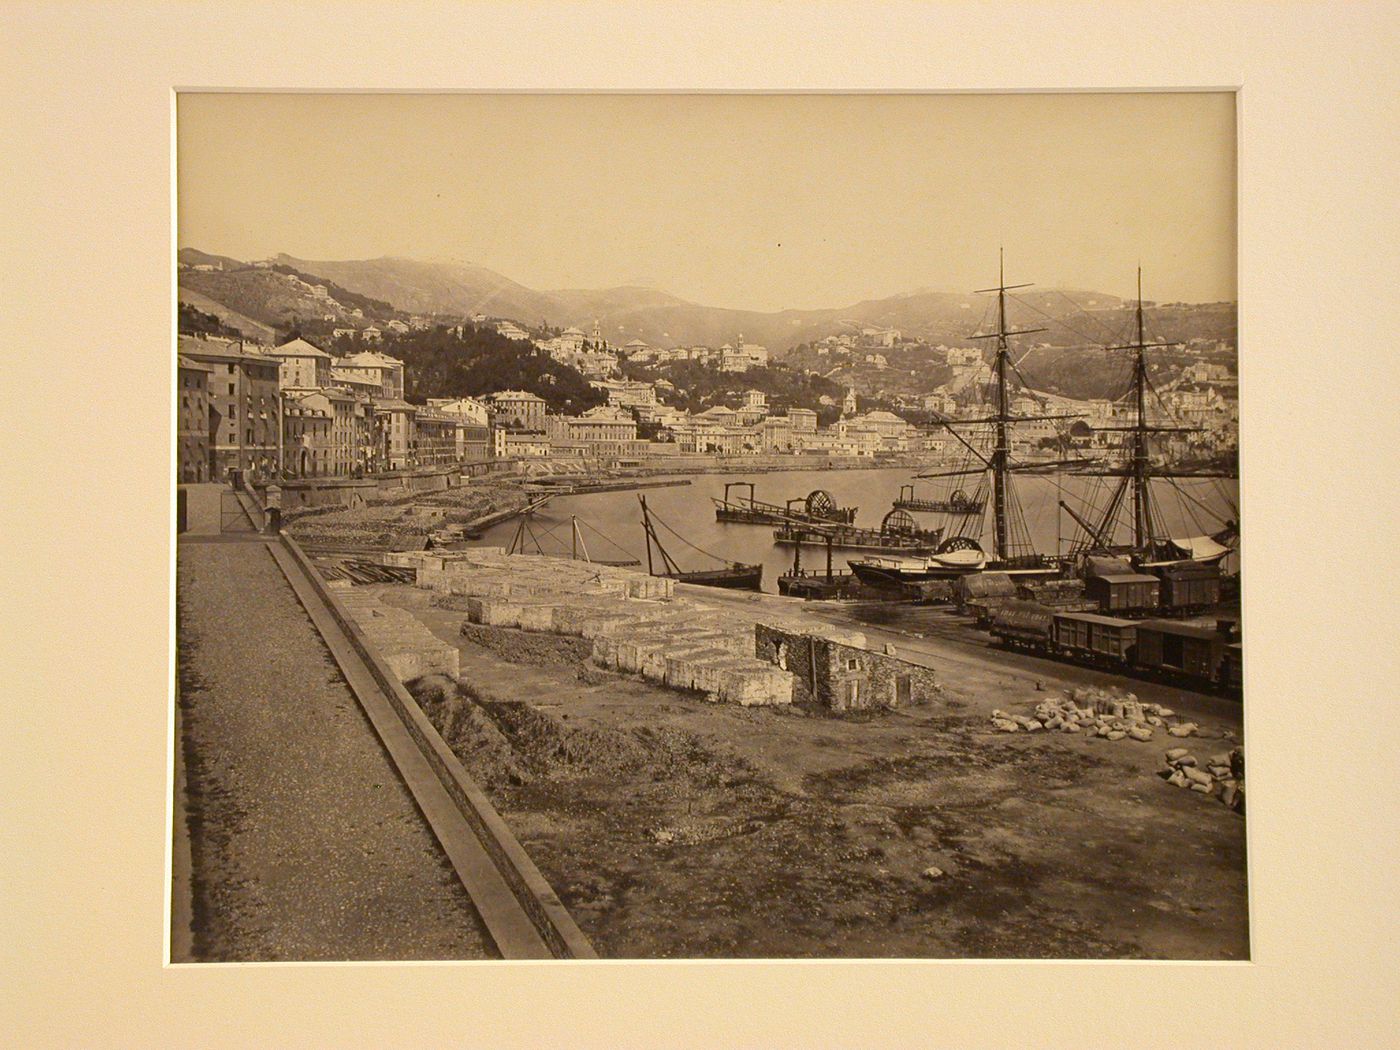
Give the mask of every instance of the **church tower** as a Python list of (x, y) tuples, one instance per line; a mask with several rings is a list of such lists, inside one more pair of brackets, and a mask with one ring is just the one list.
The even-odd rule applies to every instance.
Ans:
[(842, 412), (843, 417), (854, 417), (858, 410), (856, 393), (853, 387), (849, 388), (843, 401)]

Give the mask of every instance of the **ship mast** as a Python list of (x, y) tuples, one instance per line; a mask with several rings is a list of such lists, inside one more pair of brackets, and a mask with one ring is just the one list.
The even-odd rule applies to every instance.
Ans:
[(1146, 338), (1142, 289), (1142, 272), (1139, 266), (1137, 274), (1137, 298), (1135, 306), (1135, 341), (1105, 348), (1110, 351), (1130, 351), (1134, 356), (1132, 389), (1133, 405), (1133, 420), (1130, 426), (1096, 428), (1100, 430), (1123, 430), (1130, 435), (1128, 461), (1118, 469), (1080, 472), (1121, 478), (1095, 528), (1085, 528), (1086, 533), (1101, 547), (1112, 538), (1115, 522), (1126, 496), (1132, 509), (1132, 545), (1134, 552), (1149, 552), (1158, 539), (1150, 482), (1152, 478), (1229, 476), (1206, 471), (1153, 470), (1150, 458), (1149, 436), (1153, 434), (1194, 432), (1200, 428), (1194, 427), (1152, 425), (1147, 419), (1147, 394), (1150, 385), (1146, 351), (1180, 345), (1172, 342), (1148, 342)]
[(1009, 517), (1009, 483), (1011, 468), (1008, 425), (1017, 419), (1010, 414), (1007, 374), (1010, 352), (1009, 336), (1038, 332), (1045, 329), (1008, 329), (1006, 317), (1006, 291), (1031, 286), (1028, 284), (1004, 285), (1004, 248), (999, 250), (999, 284), (993, 289), (980, 289), (979, 293), (995, 291), (997, 295), (997, 330), (993, 333), (972, 336), (973, 339), (994, 338), (996, 342), (994, 369), (996, 388), (996, 414), (989, 420), (994, 424), (995, 444), (989, 464), (992, 473), (994, 525), (992, 558), (999, 561), (1010, 558)]

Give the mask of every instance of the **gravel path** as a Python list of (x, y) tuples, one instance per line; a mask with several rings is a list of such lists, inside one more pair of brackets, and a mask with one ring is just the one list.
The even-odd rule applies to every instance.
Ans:
[(179, 679), (193, 866), (193, 953), (199, 961), (439, 959), (496, 957), (480, 919), (320, 639), (263, 543), (180, 543), (178, 553)]

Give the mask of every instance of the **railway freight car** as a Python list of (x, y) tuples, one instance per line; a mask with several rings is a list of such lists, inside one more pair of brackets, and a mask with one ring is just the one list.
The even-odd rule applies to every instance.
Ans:
[(1213, 628), (1157, 619), (1140, 622), (1137, 626), (1137, 647), (1135, 664), (1142, 669), (1172, 677), (1220, 682), (1224, 671), (1225, 651), (1232, 638), (1224, 627)]
[(1157, 577), (1131, 571), (1127, 572), (1088, 576), (1084, 583), (1086, 596), (1096, 601), (1100, 611), (1106, 614), (1117, 613), (1136, 613), (1156, 611), (1159, 607), (1161, 582)]
[(1135, 621), (1089, 613), (1062, 613), (1053, 616), (1052, 631), (1053, 644), (1059, 653), (1091, 662), (1112, 665), (1120, 665), (1132, 662), (1137, 626)]
[(1011, 647), (1027, 649), (1034, 651), (1047, 651), (1051, 643), (1055, 611), (1040, 603), (1020, 599), (1008, 601), (997, 610), (992, 622), (991, 633), (1003, 643)]
[(1152, 572), (1161, 580), (1160, 605), (1162, 610), (1177, 613), (1191, 613), (1203, 611), (1218, 604), (1221, 599), (1221, 577), (1219, 563), (1179, 562), (1153, 567)]

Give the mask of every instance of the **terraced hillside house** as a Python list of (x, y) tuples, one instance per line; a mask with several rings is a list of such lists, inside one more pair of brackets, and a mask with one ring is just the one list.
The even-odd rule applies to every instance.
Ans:
[(211, 472), (210, 441), (210, 408), (208, 382), (214, 370), (211, 366), (180, 355), (178, 362), (178, 401), (177, 405), (179, 460), (179, 480), (186, 483), (209, 481)]
[(210, 433), (211, 480), (227, 479), (234, 470), (244, 471), (255, 479), (271, 477), (279, 469), (280, 447), (280, 424), (279, 359), (245, 350), (242, 341), (183, 335), (179, 337), (179, 354), (213, 369), (208, 378)]

